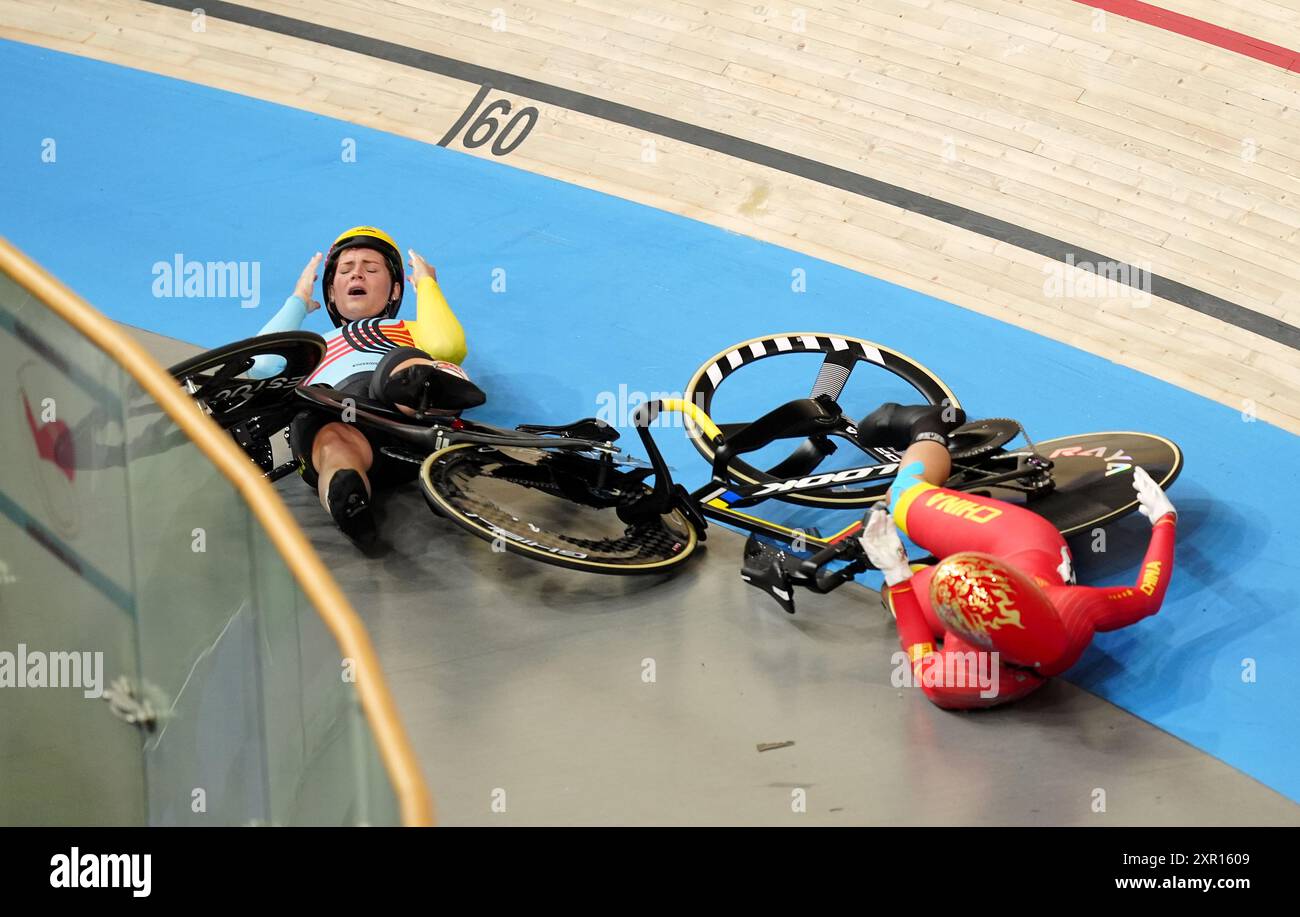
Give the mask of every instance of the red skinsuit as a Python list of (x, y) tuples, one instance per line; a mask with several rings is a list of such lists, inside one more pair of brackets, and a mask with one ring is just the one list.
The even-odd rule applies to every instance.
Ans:
[[(909, 580), (887, 589), (887, 597), (898, 626), (901, 645), (912, 660), (917, 681), (936, 705), (947, 708), (988, 707), (1017, 699), (1035, 690), (1049, 676), (1061, 673), (1075, 663), (1096, 632), (1123, 628), (1159, 610), (1172, 572), (1176, 516), (1170, 512), (1156, 522), (1137, 583), (1131, 587), (1098, 588), (1068, 584), (1060, 568), (1069, 555), (1064, 539), (1051, 523), (1028, 510), (998, 500), (945, 489), (914, 479), (894, 502), (894, 521), (916, 543), (941, 559), (959, 552), (980, 552), (1022, 576), (1009, 614), (975, 614), (983, 639), (958, 636), (941, 621), (931, 602), (931, 584), (941, 564), (918, 572)], [(992, 649), (1000, 654), (997, 694), (982, 698), (980, 686), (965, 678), (966, 686), (926, 685), (920, 677), (923, 666), (937, 667), (939, 660), (925, 658), (935, 652), (936, 639), (944, 644), (937, 652), (945, 657)], [(962, 660), (942, 660), (951, 666)]]

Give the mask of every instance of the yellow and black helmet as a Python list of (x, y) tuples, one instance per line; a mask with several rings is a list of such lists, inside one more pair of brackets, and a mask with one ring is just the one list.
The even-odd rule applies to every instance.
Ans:
[(340, 327), (348, 322), (337, 311), (332, 298), (332, 285), (339, 257), (345, 251), (352, 248), (369, 248), (380, 252), (384, 258), (390, 272), (392, 280), (397, 286), (395, 294), (387, 303), (384, 316), (391, 319), (396, 317), (403, 297), (405, 276), (400, 249), (388, 234), (374, 226), (356, 226), (345, 231), (334, 240), (324, 260), (322, 278), (322, 297), (325, 308), (335, 326)]

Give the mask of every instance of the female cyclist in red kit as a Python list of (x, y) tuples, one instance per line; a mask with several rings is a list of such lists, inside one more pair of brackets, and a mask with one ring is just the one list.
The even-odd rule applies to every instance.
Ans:
[[(957, 709), (992, 706), (1023, 697), (1076, 662), (1097, 631), (1116, 630), (1157, 612), (1172, 574), (1176, 512), (1161, 488), (1138, 466), (1133, 473), (1141, 512), (1153, 525), (1152, 537), (1137, 583), (1130, 587), (1096, 588), (1076, 585), (1070, 551), (1054, 525), (1029, 510), (999, 500), (941, 488), (951, 469), (946, 435), (964, 420), (960, 412), (932, 405), (905, 407), (889, 403), (860, 424), (864, 441), (906, 449), (889, 495), (893, 521), (914, 542), (942, 560), (914, 574), (884, 504), (871, 512), (861, 540), (871, 562), (885, 574), (884, 597), (897, 622), (900, 641), (927, 696), (938, 706)], [(920, 678), (923, 670), (951, 672), (966, 664), (969, 654), (991, 651), (998, 653), (997, 689), (991, 692), (971, 679)]]

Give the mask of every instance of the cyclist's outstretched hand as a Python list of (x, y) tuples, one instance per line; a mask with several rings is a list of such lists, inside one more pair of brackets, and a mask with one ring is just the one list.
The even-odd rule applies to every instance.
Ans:
[(408, 254), (411, 271), (408, 281), (415, 287), (426, 276), (436, 280), (436, 270), (421, 256), (412, 249), (408, 249)]
[(320, 303), (312, 298), (317, 278), (317, 273), (323, 258), (321, 253), (317, 252), (304, 268), (298, 279), (294, 292), (306, 305), (306, 312), (310, 313), (320, 308)]
[(905, 551), (889, 512), (884, 503), (877, 503), (867, 515), (860, 541), (871, 563), (884, 574), (886, 582), (892, 586), (909, 579), (912, 574)]
[(1133, 483), (1134, 488), (1137, 492), (1140, 513), (1153, 525), (1166, 514), (1176, 513), (1175, 508), (1161, 487), (1148, 474), (1144, 469), (1139, 466), (1134, 468)]

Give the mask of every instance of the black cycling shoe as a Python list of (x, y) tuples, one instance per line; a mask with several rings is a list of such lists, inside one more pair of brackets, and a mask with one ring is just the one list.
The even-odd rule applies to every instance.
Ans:
[[(866, 447), (879, 446), (902, 450), (919, 439), (946, 443), (947, 434), (965, 423), (965, 412), (959, 408), (952, 410), (948, 406), (930, 404), (905, 406), (894, 403), (885, 403), (864, 418), (857, 424), (859, 444)], [(944, 413), (951, 410), (951, 419), (945, 419)]]
[(382, 391), (384, 398), (391, 403), (408, 407), (420, 413), (430, 410), (458, 411), (482, 405), (486, 400), (486, 394), (472, 382), (428, 364), (417, 364), (390, 374), (383, 382)]
[(361, 474), (353, 469), (342, 469), (334, 473), (330, 480), (326, 501), (331, 515), (337, 525), (349, 538), (360, 542), (374, 536), (375, 526), (365, 482)]

